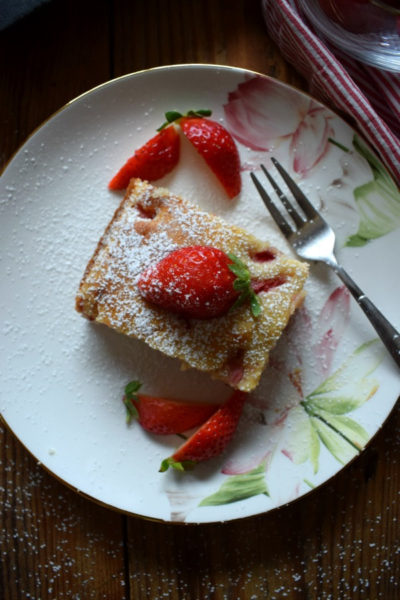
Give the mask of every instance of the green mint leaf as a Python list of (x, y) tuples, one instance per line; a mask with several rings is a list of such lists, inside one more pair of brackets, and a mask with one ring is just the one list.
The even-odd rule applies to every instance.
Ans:
[(241, 268), (244, 272), (248, 272), (248, 270), (246, 264), (234, 254), (228, 251), (227, 255), (232, 262), (234, 264), (229, 266), (230, 268), (234, 265), (237, 268), (237, 267)]
[(251, 311), (254, 317), (258, 317), (261, 313), (261, 306), (258, 298), (254, 291), (251, 295), (250, 300)]
[(250, 281), (250, 276), (248, 271), (246, 267), (244, 270), (242, 266), (232, 263), (229, 265), (229, 269), (241, 280), (246, 281)]
[(249, 294), (246, 292), (242, 292), (238, 298), (235, 301), (231, 307), (230, 310), (233, 310), (241, 306), (246, 303), (249, 297)]
[(236, 279), (233, 284), (233, 288), (237, 291), (244, 291), (248, 292), (249, 290), (249, 282), (242, 279)]
[(227, 255), (232, 262), (228, 266), (229, 270), (237, 277), (233, 284), (233, 288), (241, 294), (238, 297), (231, 308), (231, 310), (243, 305), (246, 302), (250, 302), (250, 308), (254, 317), (258, 317), (261, 313), (261, 306), (257, 296), (251, 286), (251, 278), (250, 273), (245, 263), (232, 253), (228, 253)]

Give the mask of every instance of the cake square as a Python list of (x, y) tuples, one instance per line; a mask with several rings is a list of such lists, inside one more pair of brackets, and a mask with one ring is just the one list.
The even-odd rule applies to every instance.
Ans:
[[(270, 352), (277, 342), (286, 326), (291, 315), (304, 297), (303, 287), (308, 273), (308, 265), (290, 257), (238, 227), (229, 224), (162, 188), (158, 188), (140, 179), (133, 179), (97, 246), (82, 278), (76, 298), (76, 309), (90, 320), (103, 324), (123, 334), (140, 339), (154, 349), (180, 360), (183, 368), (191, 367), (203, 371), (235, 388), (249, 392), (255, 388), (268, 361)], [(229, 311), (223, 316), (205, 320), (185, 318), (148, 303), (139, 293), (136, 283), (144, 270), (178, 248), (198, 245), (218, 248), (226, 253), (233, 253), (247, 265), (261, 306), (261, 315), (254, 317), (249, 306), (244, 305)], [(273, 287), (262, 283), (271, 281), (278, 283)]]

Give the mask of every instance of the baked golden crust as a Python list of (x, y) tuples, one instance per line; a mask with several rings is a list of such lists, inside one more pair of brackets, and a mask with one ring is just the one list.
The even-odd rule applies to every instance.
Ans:
[[(308, 266), (285, 255), (241, 229), (226, 223), (221, 219), (204, 212), (165, 189), (157, 188), (142, 180), (133, 179), (125, 196), (106, 229), (85, 271), (76, 298), (76, 309), (89, 319), (106, 325), (123, 334), (141, 339), (151, 347), (181, 361), (183, 366), (196, 368), (241, 390), (250, 391), (256, 387), (272, 349), (281, 335), (291, 315), (304, 296), (303, 288), (308, 272)], [(234, 254), (247, 265), (253, 281), (262, 282), (268, 279), (278, 279), (285, 282), (267, 291), (261, 291), (258, 296), (262, 309), (260, 316), (254, 318), (248, 305), (231, 310), (224, 316), (206, 320), (186, 319), (149, 304), (139, 294), (136, 283), (143, 270), (180, 246), (209, 245)], [(262, 260), (271, 252), (272, 260)]]

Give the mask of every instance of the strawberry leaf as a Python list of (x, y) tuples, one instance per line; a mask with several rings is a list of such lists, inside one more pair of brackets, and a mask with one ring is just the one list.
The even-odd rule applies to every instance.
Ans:
[(253, 316), (258, 317), (261, 313), (261, 307), (258, 299), (256, 295), (253, 290), (253, 292), (250, 297), (250, 301), (251, 309)]
[(126, 408), (126, 423), (129, 424), (131, 423), (132, 419), (138, 419), (139, 415), (136, 407), (133, 402), (133, 400), (138, 401), (139, 399), (137, 393), (140, 388), (142, 384), (137, 381), (131, 381), (126, 385), (125, 390), (125, 394), (123, 398), (123, 401)]
[(137, 400), (137, 393), (140, 388), (141, 388), (142, 384), (135, 380), (128, 383), (125, 388), (125, 397), (129, 400), (133, 400), (133, 399)]
[(186, 461), (175, 461), (172, 457), (168, 457), (162, 461), (159, 472), (163, 472), (167, 471), (169, 467), (171, 467), (176, 470), (183, 472), (187, 470), (193, 469), (196, 463), (193, 461), (188, 460)]
[(254, 317), (258, 317), (261, 313), (261, 307), (258, 299), (251, 285), (251, 278), (250, 273), (246, 265), (238, 257), (231, 253), (228, 253), (228, 256), (232, 262), (228, 266), (231, 272), (235, 274), (237, 278), (233, 284), (233, 288), (241, 293), (232, 306), (231, 310), (243, 305), (247, 302), (250, 304), (251, 311)]
[(176, 111), (168, 111), (165, 113), (165, 117), (168, 122), (171, 123), (176, 120), (182, 117), (183, 116), (180, 112)]
[(137, 410), (131, 399), (129, 399), (125, 396), (124, 395), (123, 401), (126, 408), (126, 422), (128, 425), (131, 423), (132, 419), (138, 419), (139, 415)]
[(211, 116), (212, 112), (211, 110), (207, 109), (200, 109), (196, 110), (191, 110), (187, 112), (185, 116), (204, 117), (206, 117)]
[(166, 127), (170, 124), (176, 121), (182, 117), (183, 116), (180, 112), (176, 111), (168, 111), (165, 113), (165, 117), (166, 121), (158, 128), (157, 127), (157, 131), (160, 131)]
[(199, 117), (207, 117), (212, 115), (212, 111), (208, 109), (200, 109), (196, 110), (190, 110), (184, 115), (177, 111), (172, 110), (165, 113), (165, 117), (166, 121), (156, 130), (160, 131), (166, 127), (170, 124), (180, 119), (184, 116)]

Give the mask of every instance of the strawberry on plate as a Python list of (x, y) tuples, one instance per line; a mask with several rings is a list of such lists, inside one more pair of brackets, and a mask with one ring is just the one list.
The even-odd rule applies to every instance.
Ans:
[(200, 117), (184, 116), (179, 121), (180, 126), (184, 134), (196, 149), (216, 176), (224, 188), (229, 198), (233, 198), (239, 194), (241, 190), (240, 159), (236, 145), (231, 135), (222, 125), (215, 121), (210, 119)]
[(152, 138), (134, 153), (111, 180), (108, 186), (110, 190), (118, 190), (125, 189), (129, 183), (130, 179), (134, 177), (149, 181), (154, 181), (161, 178), (170, 172), (175, 167), (178, 162), (180, 153), (180, 138), (177, 129), (172, 125), (161, 130)]
[(235, 433), (243, 408), (246, 397), (246, 393), (239, 391), (235, 391), (229, 399), (185, 442), (176, 451), (172, 456), (163, 460), (159, 471), (164, 472), (170, 467), (181, 471), (192, 468), (196, 463), (204, 461), (220, 455), (225, 449)]
[(216, 176), (224, 188), (229, 198), (233, 198), (239, 194), (241, 190), (240, 159), (238, 150), (233, 138), (223, 125), (208, 118), (211, 114), (210, 110), (204, 109), (195, 111), (191, 110), (184, 115), (177, 111), (170, 111), (165, 113), (166, 121), (159, 129), (159, 131), (171, 123), (177, 123), (186, 137), (196, 149)]
[(208, 118), (211, 114), (211, 110), (205, 109), (191, 110), (184, 115), (177, 111), (169, 111), (165, 113), (166, 121), (157, 129), (158, 133), (139, 149), (132, 156), (109, 182), (109, 189), (118, 190), (126, 188), (131, 178), (136, 177), (149, 181), (155, 181), (173, 170), (179, 161), (180, 149), (179, 126), (187, 138), (193, 145), (214, 173), (224, 188), (229, 198), (233, 198), (241, 192), (240, 160), (239, 154), (235, 143), (230, 133), (220, 124)]
[(149, 302), (170, 311), (189, 318), (207, 319), (224, 315), (232, 308), (243, 304), (248, 301), (254, 316), (258, 316), (260, 312), (260, 304), (252, 287), (250, 275), (246, 265), (233, 254), (227, 254), (219, 249), (208, 246), (190, 246), (180, 248), (170, 253), (160, 261), (146, 269), (140, 276), (137, 284), (141, 295)]
[(169, 399), (142, 394), (137, 394), (142, 384), (137, 381), (132, 381), (126, 386), (123, 400), (126, 407), (127, 415), (127, 422), (130, 423), (133, 419), (137, 419), (140, 425), (146, 430), (152, 433), (165, 435), (181, 433), (188, 430), (201, 425), (217, 410), (218, 406), (208, 403), (191, 403), (178, 400)]

